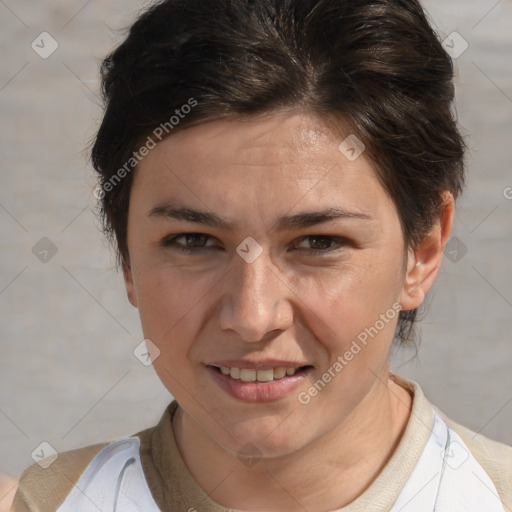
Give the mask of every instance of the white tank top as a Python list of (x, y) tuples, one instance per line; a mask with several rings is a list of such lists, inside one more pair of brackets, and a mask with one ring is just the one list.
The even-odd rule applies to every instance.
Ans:
[[(432, 432), (416, 466), (389, 512), (505, 512), (494, 484), (484, 470), (478, 463), (458, 434), (448, 427), (436, 412)], [(90, 463), (57, 512), (90, 512), (94, 510), (105, 512), (161, 512), (152, 496), (144, 475), (140, 457), (140, 442), (138, 437), (130, 437), (112, 443), (101, 450)], [(190, 509), (172, 512), (188, 512)]]

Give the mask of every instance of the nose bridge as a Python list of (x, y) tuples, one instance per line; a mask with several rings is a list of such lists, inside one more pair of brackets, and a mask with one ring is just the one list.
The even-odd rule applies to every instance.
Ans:
[(286, 287), (278, 275), (279, 269), (273, 264), (265, 251), (250, 264), (241, 258), (235, 264), (235, 269), (230, 275), (223, 299), (221, 315), (221, 328), (235, 330), (244, 341), (261, 341), (269, 331), (280, 329), (286, 329), (291, 319), (290, 307), (286, 300)]

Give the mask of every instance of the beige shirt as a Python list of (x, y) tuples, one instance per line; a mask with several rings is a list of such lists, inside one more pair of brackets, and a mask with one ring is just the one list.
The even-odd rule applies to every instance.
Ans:
[[(141, 440), (141, 460), (146, 480), (156, 503), (163, 512), (186, 512), (193, 510), (200, 512), (230, 512), (230, 510), (216, 503), (201, 489), (188, 470), (176, 445), (171, 419), (179, 404), (174, 401), (169, 404), (157, 425), (134, 434)], [(418, 384), (393, 375), (393, 379), (401, 386), (410, 389), (413, 393), (412, 411), (406, 428), (397, 448), (388, 463), (364, 493), (351, 503), (336, 512), (388, 512), (392, 506), (417, 463), (430, 435), (434, 417), (434, 406), (427, 400)], [(87, 466), (99, 451), (110, 443), (106, 442), (60, 453), (56, 461), (47, 469), (43, 469), (36, 464), (31, 465), (22, 473), (12, 509), (13, 512), (54, 512), (62, 503)], [(494, 484), (506, 511), (512, 512), (512, 447), (491, 440), (452, 421), (436, 408), (442, 418), (463, 440), (477, 461), (487, 473)]]

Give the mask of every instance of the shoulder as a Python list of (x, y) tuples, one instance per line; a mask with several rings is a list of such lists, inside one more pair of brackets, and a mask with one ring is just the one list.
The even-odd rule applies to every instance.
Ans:
[(20, 477), (17, 490), (13, 504), (12, 512), (39, 511), (37, 512), (55, 511), (65, 499), (89, 464), (100, 451), (111, 443), (105, 442), (59, 453), (56, 459), (52, 461), (49, 457), (31, 465), (23, 471)]
[(459, 435), (477, 461), (483, 468), (492, 480), (503, 502), (510, 505), (512, 504), (512, 447), (505, 444), (488, 438), (450, 419), (443, 413), (437, 409), (437, 411), (449, 427)]
[[(95, 444), (72, 450), (59, 453), (55, 460), (44, 459), (27, 467), (21, 475), (11, 512), (54, 512), (59, 508), (95, 457), (105, 448), (134, 437), (139, 438), (140, 450), (144, 471), (151, 471), (153, 458), (159, 456), (158, 452), (165, 444), (157, 434), (163, 435), (161, 431), (171, 430), (169, 413), (173, 412), (178, 404), (173, 400), (169, 405), (156, 426), (150, 427), (128, 436), (107, 442)], [(155, 476), (153, 471), (150, 476)]]
[(494, 484), (502, 502), (508, 507), (512, 507), (512, 447), (486, 437), (454, 421), (427, 399), (418, 383), (393, 374), (392, 378), (403, 387), (413, 392), (413, 416), (421, 421), (421, 425), (431, 425), (433, 410), (442, 418), (449, 428), (453, 430), (462, 440), (472, 455), (488, 475)]

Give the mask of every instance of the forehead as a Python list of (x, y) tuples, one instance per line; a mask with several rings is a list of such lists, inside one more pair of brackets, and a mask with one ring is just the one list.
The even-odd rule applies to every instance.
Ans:
[(271, 161), (281, 164), (308, 158), (322, 150), (325, 146), (335, 144), (339, 137), (335, 135), (316, 117), (304, 114), (275, 114), (253, 119), (220, 120), (197, 126), (191, 130), (180, 132), (174, 141), (184, 151), (189, 151), (191, 146), (196, 148), (197, 144), (215, 151), (216, 157), (222, 159), (225, 155), (231, 162), (234, 153), (240, 154), (247, 158), (251, 159), (251, 163), (258, 164), (258, 157), (266, 162)]
[(252, 171), (245, 174), (259, 174), (263, 177), (265, 168), (275, 168), (269, 175), (275, 182), (279, 177), (301, 179), (327, 172), (334, 165), (338, 167), (338, 172), (331, 174), (330, 179), (335, 178), (342, 170), (344, 175), (357, 174), (360, 179), (364, 179), (368, 174), (374, 174), (373, 166), (363, 153), (355, 163), (346, 158), (339, 149), (339, 145), (350, 133), (340, 122), (340, 133), (335, 133), (319, 118), (313, 115), (297, 113), (293, 114), (274, 114), (256, 118), (242, 119), (225, 119), (208, 122), (184, 129), (168, 137), (158, 144), (143, 160), (138, 166), (137, 170), (144, 170), (142, 178), (156, 178), (159, 173), (165, 175), (168, 170), (177, 171), (181, 170), (197, 174), (202, 173), (204, 178), (213, 177), (218, 178), (233, 171), (240, 175), (239, 169), (252, 167)]
[(363, 153), (355, 160), (349, 159), (338, 147), (348, 134), (336, 134), (317, 117), (304, 114), (287, 114), (240, 120), (216, 120), (185, 129), (163, 140), (139, 163), (132, 188), (132, 199), (138, 200), (144, 198), (145, 207), (150, 203), (179, 200), (187, 204), (240, 215), (244, 208), (263, 217), (283, 209), (289, 211), (296, 205), (311, 210), (320, 206), (338, 206), (346, 210), (361, 211), (373, 216), (376, 206), (392, 206), (376, 175), (373, 164)]

